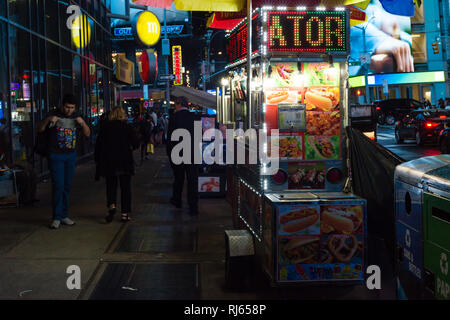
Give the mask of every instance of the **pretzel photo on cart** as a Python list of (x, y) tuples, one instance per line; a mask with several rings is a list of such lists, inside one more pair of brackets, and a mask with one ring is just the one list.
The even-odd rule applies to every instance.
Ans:
[(349, 262), (355, 255), (360, 249), (360, 243), (357, 238), (353, 235), (331, 235), (328, 241), (328, 248), (330, 252), (335, 258), (339, 262)]

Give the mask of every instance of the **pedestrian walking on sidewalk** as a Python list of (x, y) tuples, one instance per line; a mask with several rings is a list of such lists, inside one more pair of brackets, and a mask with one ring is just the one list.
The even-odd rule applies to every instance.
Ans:
[(59, 228), (60, 223), (67, 225), (74, 225), (74, 221), (68, 218), (69, 194), (71, 187), (76, 164), (76, 156), (77, 130), (81, 130), (82, 134), (88, 138), (90, 135), (90, 129), (81, 116), (75, 111), (76, 105), (76, 98), (71, 94), (65, 94), (62, 101), (62, 106), (59, 110), (53, 111), (36, 126), (39, 133), (48, 130), (47, 139), (48, 137), (48, 161), (52, 182), (52, 198), (53, 220), (50, 226), (53, 230)]
[(118, 183), (120, 183), (121, 197), (121, 210), (122, 214), (121, 221), (126, 222), (130, 220), (131, 206), (131, 178), (135, 172), (135, 168), (133, 156), (133, 151), (139, 148), (139, 140), (134, 130), (126, 121), (126, 115), (123, 107), (114, 107), (110, 113), (107, 121), (103, 125), (96, 142), (95, 153), (95, 159), (97, 170), (96, 177), (104, 177), (106, 181), (106, 190), (108, 214), (105, 219), (108, 223), (112, 221), (117, 208), (117, 189)]
[[(174, 175), (173, 191), (173, 195), (169, 202), (178, 208), (181, 208), (182, 202), (182, 194), (184, 183), (185, 174), (188, 182), (187, 198), (190, 210), (188, 211), (192, 215), (198, 215), (198, 175), (197, 168), (194, 163), (194, 144), (193, 140), (194, 134), (194, 116), (188, 109), (188, 100), (184, 97), (176, 98), (175, 107), (175, 112), (170, 116), (169, 120), (167, 142), (166, 149)], [(171, 141), (171, 134), (177, 129), (185, 129), (191, 134), (191, 161), (189, 164), (183, 163), (178, 165), (174, 164), (171, 158), (171, 154), (173, 147), (179, 142)]]
[(141, 141), (140, 140), (141, 148), (141, 165), (144, 159), (149, 159), (148, 156), (148, 151), (150, 142), (151, 134), (153, 129), (152, 120), (150, 116), (151, 115), (146, 114), (144, 118), (140, 123), (140, 125), (139, 129)]

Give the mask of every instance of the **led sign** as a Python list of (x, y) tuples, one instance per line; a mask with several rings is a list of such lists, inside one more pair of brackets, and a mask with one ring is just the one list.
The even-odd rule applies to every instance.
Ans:
[[(227, 48), (226, 46), (228, 60), (231, 63), (241, 59), (245, 58), (247, 53), (247, 41), (248, 35), (247, 24), (245, 23), (234, 32), (227, 37)], [(252, 48), (258, 48), (257, 45), (259, 38), (259, 29), (257, 25), (257, 16), (254, 16), (252, 23)], [(253, 50), (254, 52), (258, 50)]]
[(179, 46), (173, 46), (172, 49), (173, 69), (173, 73), (175, 76), (174, 85), (182, 85), (183, 81), (182, 74), (182, 57), (181, 46), (177, 45)]
[(267, 14), (267, 32), (268, 36), (267, 43), (267, 51), (298, 51), (329, 52), (347, 52), (347, 13), (344, 11), (310, 11), (306, 12), (302, 11), (269, 11)]

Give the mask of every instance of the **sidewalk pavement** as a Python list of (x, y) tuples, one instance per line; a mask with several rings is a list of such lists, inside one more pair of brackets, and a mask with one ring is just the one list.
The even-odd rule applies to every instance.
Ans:
[[(92, 160), (77, 167), (70, 197), (69, 217), (76, 222), (76, 226), (61, 226), (57, 231), (48, 228), (51, 218), (51, 181), (39, 183), (37, 197), (41, 200), (36, 207), (6, 208), (0, 209), (0, 299), (168, 299), (230, 299), (234, 300), (289, 299), (373, 299), (384, 298), (380, 293), (370, 292), (363, 286), (307, 289), (291, 288), (271, 288), (267, 281), (258, 281), (251, 290), (236, 292), (225, 289), (225, 249), (224, 230), (233, 229), (231, 207), (224, 199), (200, 199), (198, 217), (190, 217), (184, 197), (182, 209), (175, 209), (169, 202), (172, 184), (172, 173), (163, 147), (157, 147), (151, 158), (138, 167), (132, 181), (133, 206), (132, 221), (125, 224), (119, 221), (120, 211), (110, 225), (105, 223), (106, 201), (104, 180), (94, 181), (95, 165)], [(65, 272), (70, 265), (79, 266), (81, 271), (81, 289), (67, 289), (67, 281), (71, 274)]]

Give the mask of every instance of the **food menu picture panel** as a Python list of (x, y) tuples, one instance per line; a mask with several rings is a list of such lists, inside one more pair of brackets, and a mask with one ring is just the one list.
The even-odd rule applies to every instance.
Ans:
[(288, 190), (299, 190), (303, 189), (318, 190), (325, 190), (325, 162), (304, 162), (290, 162), (288, 165)]
[[(342, 184), (329, 185), (326, 181), (325, 171), (331, 167), (330, 163), (341, 160), (341, 140), (342, 128), (340, 84), (340, 64), (324, 62), (271, 62), (268, 66), (264, 81), (265, 107), (265, 121), (269, 137), (268, 142), (268, 157), (274, 157), (271, 153), (272, 146), (278, 146), (280, 163), (289, 161), (288, 168), (289, 179), (287, 185), (289, 190), (328, 190), (330, 186), (335, 192)], [(279, 129), (279, 138), (271, 137), (271, 129)], [(281, 180), (283, 171), (274, 180)], [(290, 162), (299, 162), (294, 165)], [(285, 132), (290, 132), (289, 136)]]
[(278, 155), (280, 160), (304, 160), (304, 132), (280, 132), (278, 137), (268, 137), (268, 142), (267, 155), (270, 159), (276, 156), (273, 152), (277, 147), (279, 153)]
[(364, 221), (365, 213), (365, 205), (363, 200), (345, 200), (343, 201), (334, 201), (330, 204), (299, 205), (293, 204), (277, 206), (277, 233), (278, 242), (277, 258), (278, 282), (311, 281), (363, 280), (364, 261), (365, 227)]

